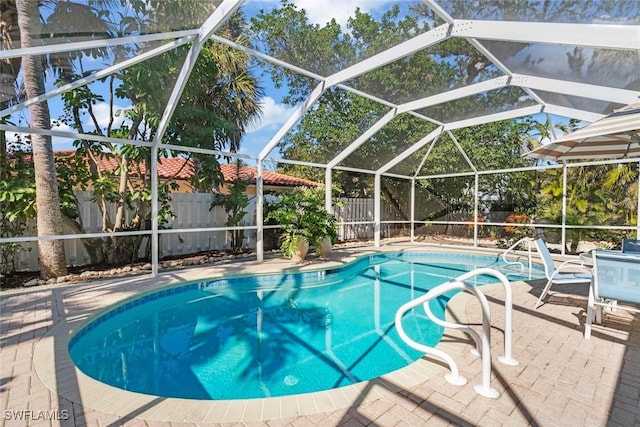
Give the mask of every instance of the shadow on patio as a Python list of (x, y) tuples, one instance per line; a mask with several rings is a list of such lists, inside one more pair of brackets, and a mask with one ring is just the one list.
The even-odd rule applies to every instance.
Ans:
[[(591, 340), (583, 340), (584, 308), (584, 289), (562, 289), (537, 310), (532, 309), (544, 283), (536, 280), (530, 284), (520, 282), (514, 285), (514, 357), (521, 363), (515, 367), (494, 365), (492, 384), (501, 394), (496, 400), (476, 395), (472, 385), (480, 383), (480, 360), (465, 351), (456, 358), (462, 372), (470, 380), (464, 387), (452, 386), (444, 380), (445, 369), (412, 388), (382, 378), (364, 385), (350, 408), (274, 420), (268, 425), (395, 425), (401, 422), (408, 425), (441, 424), (464, 425), (632, 425), (640, 423), (640, 408), (637, 404), (640, 397), (640, 333), (638, 320), (627, 313), (609, 313), (603, 326), (594, 327)], [(77, 325), (103, 307), (146, 290), (154, 289), (174, 279), (185, 279), (180, 271), (143, 286), (134, 281), (37, 289), (3, 294), (1, 321), (2, 351), (1, 404), (7, 411), (44, 410), (68, 411), (70, 420), (61, 420), (62, 425), (131, 425), (137, 422), (154, 426), (163, 423), (146, 420), (146, 414), (161, 406), (165, 399), (149, 397), (145, 404), (134, 405), (126, 412), (115, 415), (94, 410), (83, 399), (84, 391), (73, 369), (58, 360), (67, 350), (67, 339), (55, 340), (53, 350), (57, 394), (49, 391), (42, 382), (30, 360), (34, 349), (55, 325)], [(503, 335), (503, 290), (498, 285), (484, 288), (491, 303), (493, 323), (492, 357), (501, 355)], [(463, 310), (470, 323), (479, 324), (480, 314), (477, 304), (471, 300)], [(463, 343), (466, 350), (470, 349), (469, 343)]]

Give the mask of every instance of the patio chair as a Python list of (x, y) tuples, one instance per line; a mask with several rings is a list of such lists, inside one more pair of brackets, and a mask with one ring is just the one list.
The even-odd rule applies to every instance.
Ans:
[[(548, 281), (535, 305), (536, 310), (541, 305), (543, 300), (549, 291), (552, 284), (590, 284), (592, 279), (592, 274), (590, 269), (584, 265), (583, 261), (573, 260), (565, 261), (556, 268), (554, 261), (543, 239), (539, 238), (535, 240), (535, 244), (544, 266), (545, 275)], [(569, 268), (580, 268), (586, 271), (583, 273), (575, 272), (562, 272), (562, 270)]]
[(624, 238), (622, 241), (622, 252), (627, 253), (635, 253), (640, 254), (640, 240), (630, 239)]
[(640, 314), (640, 264), (640, 253), (636, 254), (625, 253), (614, 251), (593, 251), (593, 268), (594, 279), (590, 287), (584, 336), (588, 340), (591, 334), (591, 326), (595, 316), (596, 322), (600, 324), (603, 306), (614, 310), (626, 310)]

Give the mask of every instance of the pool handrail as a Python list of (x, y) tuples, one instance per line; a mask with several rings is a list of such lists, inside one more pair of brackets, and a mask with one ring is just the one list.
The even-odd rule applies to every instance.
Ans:
[(524, 273), (524, 264), (519, 261), (509, 261), (506, 256), (522, 243), (527, 242), (528, 260), (528, 278), (531, 279), (532, 277), (532, 238), (526, 237), (519, 240), (510, 247), (503, 252), (501, 256), (505, 264), (510, 265), (520, 265), (520, 274)]
[(461, 281), (482, 275), (488, 275), (496, 277), (500, 281), (504, 288), (505, 294), (505, 319), (504, 342), (504, 354), (498, 357), (499, 361), (505, 365), (516, 366), (520, 363), (512, 357), (512, 346), (513, 324), (512, 316), (513, 308), (513, 295), (510, 281), (505, 275), (498, 270), (486, 267), (482, 267), (463, 274), (457, 277), (456, 279)]
[(485, 397), (497, 398), (499, 393), (490, 386), (491, 370), (490, 335), (490, 310), (487, 298), (477, 287), (463, 281), (482, 274), (491, 275), (499, 279), (505, 287), (505, 354), (497, 358), (501, 363), (514, 366), (519, 363), (511, 356), (512, 326), (512, 295), (510, 283), (506, 276), (495, 269), (487, 268), (480, 268), (464, 274), (448, 282), (437, 286), (421, 296), (404, 304), (397, 310), (395, 318), (395, 325), (400, 337), (410, 346), (415, 349), (440, 358), (449, 365), (450, 373), (445, 375), (445, 379), (453, 385), (464, 385), (467, 381), (460, 373), (458, 367), (453, 358), (443, 351), (434, 347), (418, 343), (411, 339), (406, 333), (402, 325), (402, 318), (408, 311), (421, 305), (430, 319), (440, 326), (464, 330), (470, 334), (478, 347), (478, 333), (468, 325), (458, 324), (445, 321), (434, 316), (429, 307), (429, 301), (453, 290), (464, 290), (474, 295), (479, 301), (481, 305), (483, 318), (481, 343), (482, 371), (482, 383), (474, 387), (477, 393)]

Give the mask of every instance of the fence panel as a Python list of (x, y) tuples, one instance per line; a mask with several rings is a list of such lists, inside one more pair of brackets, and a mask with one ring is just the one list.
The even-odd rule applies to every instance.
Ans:
[[(347, 223), (350, 222), (372, 222), (374, 218), (374, 206), (373, 199), (365, 198), (344, 198), (338, 200), (342, 206), (335, 206), (334, 213), (339, 222)], [(374, 224), (344, 224), (339, 227), (339, 240), (346, 241), (357, 239), (364, 239), (373, 236)]]
[[(167, 227), (176, 229), (185, 228), (224, 227), (226, 222), (226, 214), (223, 207), (216, 207), (210, 210), (212, 195), (205, 193), (173, 193), (169, 202), (176, 218), (167, 223)], [(162, 233), (160, 237), (160, 257), (184, 255), (203, 251), (229, 249), (231, 243), (229, 233), (221, 230), (211, 232), (194, 232)], [(351, 198), (342, 200), (344, 206), (334, 209), (339, 222), (373, 222), (373, 199)], [(102, 228), (101, 214), (96, 203), (91, 201), (92, 191), (76, 191), (84, 227), (86, 233), (101, 232)], [(39, 271), (37, 242), (27, 242), (22, 245), (24, 249), (16, 257), (16, 266), (18, 270)], [(64, 240), (67, 263), (76, 266), (90, 264), (90, 259), (81, 240)], [(344, 224), (339, 231), (339, 239), (343, 241), (373, 237), (374, 224)], [(245, 226), (256, 224), (256, 198), (252, 198), (246, 210)], [(256, 232), (248, 229), (245, 233), (244, 247), (256, 248)], [(116, 204), (110, 204), (107, 209), (112, 218), (116, 215)], [(139, 255), (144, 255), (148, 242), (146, 238), (141, 247)], [(126, 214), (129, 219), (133, 214), (133, 210), (127, 210)], [(29, 226), (35, 236), (35, 222)], [(72, 230), (64, 230), (68, 235)]]

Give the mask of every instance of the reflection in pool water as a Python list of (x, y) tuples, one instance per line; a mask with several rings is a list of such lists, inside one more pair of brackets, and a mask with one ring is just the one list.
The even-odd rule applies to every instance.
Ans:
[[(419, 358), (421, 354), (405, 345), (394, 329), (394, 313), (404, 303), (423, 294), (433, 287), (478, 267), (500, 267), (496, 257), (471, 255), (420, 253), (396, 253), (365, 257), (344, 268), (307, 273), (215, 279), (181, 285), (146, 295), (124, 303), (91, 322), (73, 337), (69, 346), (71, 357), (81, 370), (93, 378), (122, 389), (160, 396), (200, 399), (239, 399), (290, 395), (339, 387), (374, 378), (403, 367)], [(422, 310), (414, 310), (403, 322), (409, 335), (428, 345), (435, 345), (443, 333), (442, 329), (428, 320)], [(432, 310), (442, 317), (448, 296), (432, 302)]]

